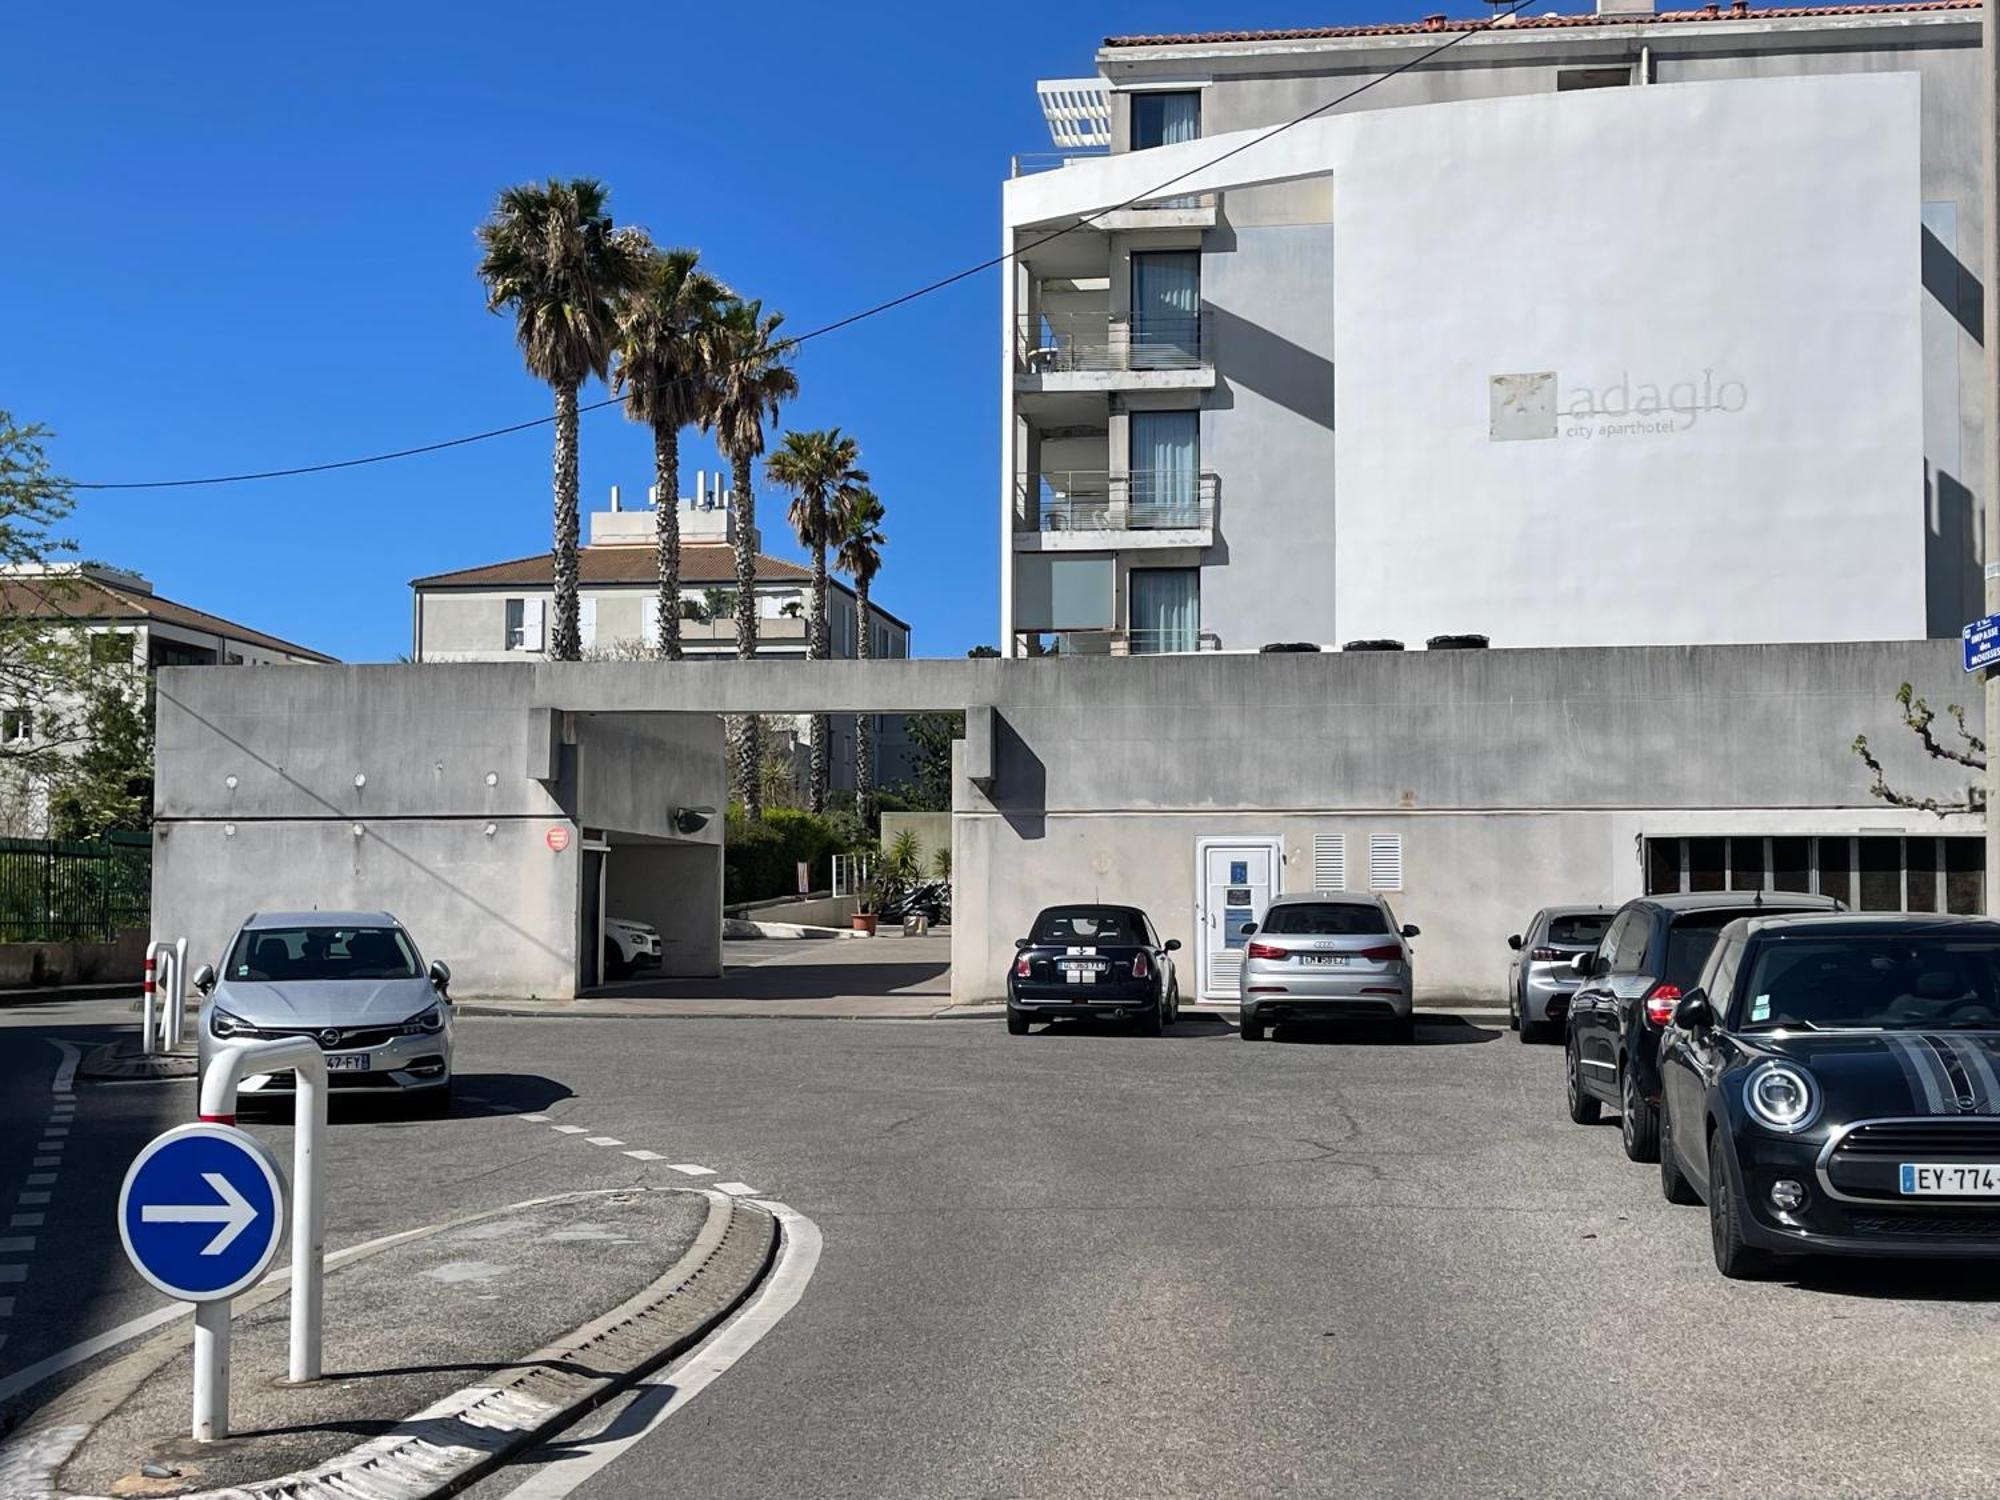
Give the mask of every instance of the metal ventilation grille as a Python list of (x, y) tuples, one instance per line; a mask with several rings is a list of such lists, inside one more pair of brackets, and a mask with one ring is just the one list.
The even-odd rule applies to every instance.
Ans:
[(1314, 889), (1321, 891), (1340, 891), (1347, 888), (1344, 834), (1318, 834), (1313, 837), (1313, 867)]
[(1403, 887), (1404, 872), (1402, 836), (1398, 834), (1369, 834), (1368, 850), (1369, 886), (1374, 891), (1400, 891)]
[(1234, 998), (1240, 991), (1241, 974), (1243, 958), (1239, 951), (1231, 950), (1210, 954), (1209, 979), (1211, 993), (1223, 993)]

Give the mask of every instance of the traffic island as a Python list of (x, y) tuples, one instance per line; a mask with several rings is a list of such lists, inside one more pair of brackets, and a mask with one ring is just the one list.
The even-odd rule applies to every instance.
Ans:
[(429, 1496), (459, 1486), (699, 1340), (743, 1300), (771, 1264), (778, 1230), (767, 1209), (716, 1191), (638, 1188), (537, 1200), (390, 1239), (328, 1260), (325, 1291), (324, 1377), (303, 1386), (286, 1382), (289, 1297), (282, 1279), (236, 1299), (231, 1326), (233, 1376), (227, 1437), (200, 1444), (190, 1438), (191, 1349), (189, 1324), (179, 1323), (25, 1417), (0, 1454), (0, 1494), (44, 1497), (229, 1495), (235, 1497)]

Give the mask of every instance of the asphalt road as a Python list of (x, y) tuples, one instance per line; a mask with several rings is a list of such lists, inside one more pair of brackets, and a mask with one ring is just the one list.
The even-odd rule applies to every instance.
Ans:
[[(1426, 1027), (1413, 1049), (1356, 1040), (1247, 1045), (1211, 1021), (1159, 1040), (1069, 1028), (1013, 1040), (996, 1023), (473, 1019), (458, 1035), (466, 1107), (448, 1122), (349, 1118), (335, 1130), (329, 1215), (335, 1245), (462, 1211), (570, 1188), (664, 1179), (678, 1163), (782, 1200), (818, 1223), (825, 1249), (802, 1302), (712, 1387), (574, 1491), (578, 1496), (1176, 1496), (1217, 1495), (1933, 1497), (1992, 1493), (2000, 1472), (1992, 1393), (2000, 1387), (2000, 1277), (1981, 1269), (1833, 1263), (1769, 1285), (1725, 1284), (1710, 1267), (1704, 1214), (1663, 1204), (1653, 1171), (1624, 1161), (1613, 1125), (1582, 1130), (1563, 1118), (1559, 1054), (1470, 1024)], [(0, 1371), (159, 1303), (101, 1246), (119, 1173), (156, 1113), (184, 1117), (183, 1084), (84, 1087), (63, 1174), (52, 1271), (30, 1267)], [(0, 1188), (22, 1175), (15, 1144), (45, 1118), (57, 1051), (16, 1023), (0, 1039)], [(507, 1495), (525, 1469), (482, 1483), (478, 1500)]]

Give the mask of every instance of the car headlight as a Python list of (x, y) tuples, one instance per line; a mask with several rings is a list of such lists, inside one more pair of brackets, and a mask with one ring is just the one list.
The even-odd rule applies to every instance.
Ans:
[(260, 1034), (257, 1028), (219, 1007), (215, 1007), (210, 1011), (209, 1028), (212, 1035), (219, 1039), (232, 1039), (242, 1037), (254, 1038)]
[(1749, 1114), (1759, 1124), (1778, 1133), (1792, 1134), (1808, 1128), (1818, 1116), (1821, 1102), (1818, 1088), (1810, 1074), (1787, 1062), (1768, 1061), (1751, 1070), (1744, 1082), (1744, 1101)]
[(443, 1010), (439, 1004), (432, 1004), (405, 1023), (401, 1029), (404, 1035), (437, 1034), (443, 1030), (445, 1022)]

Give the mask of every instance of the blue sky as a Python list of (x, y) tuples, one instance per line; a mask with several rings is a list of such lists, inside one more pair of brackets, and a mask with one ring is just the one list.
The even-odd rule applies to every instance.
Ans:
[[(996, 252), (999, 188), (1011, 152), (1050, 149), (1032, 87), (1037, 77), (1085, 74), (1105, 33), (1406, 19), (1430, 4), (1134, 3), (1012, 6), (1003, 13), (959, 5), (553, 6), (494, 2), (477, 6), (408, 4), (20, 7), (7, 20), (12, 57), (0, 112), (11, 212), (0, 246), (0, 405), (53, 428), (56, 467), (77, 480), (122, 481), (272, 468), (396, 449), (545, 414), (549, 395), (522, 370), (507, 321), (484, 312), (473, 231), (502, 185), (554, 175), (595, 175), (611, 186), (614, 214), (668, 243), (698, 245), (711, 269), (806, 329)], [(87, 555), (144, 571), (163, 593), (353, 660), (387, 660), (408, 649), (412, 576), (544, 550), (549, 538), (549, 432), (544, 428), (436, 455), (322, 476), (186, 490), (81, 495), (72, 531)], [(997, 632), (996, 271), (805, 347), (786, 426), (850, 429), (885, 501), (890, 545), (877, 597), (914, 624), (919, 655), (959, 654)], [(582, 484), (587, 510), (615, 483), (643, 495), (651, 457), (646, 433), (609, 409), (583, 419)], [(762, 483), (767, 551), (798, 556)], [(684, 474), (714, 456), (692, 433), (683, 443)]]

